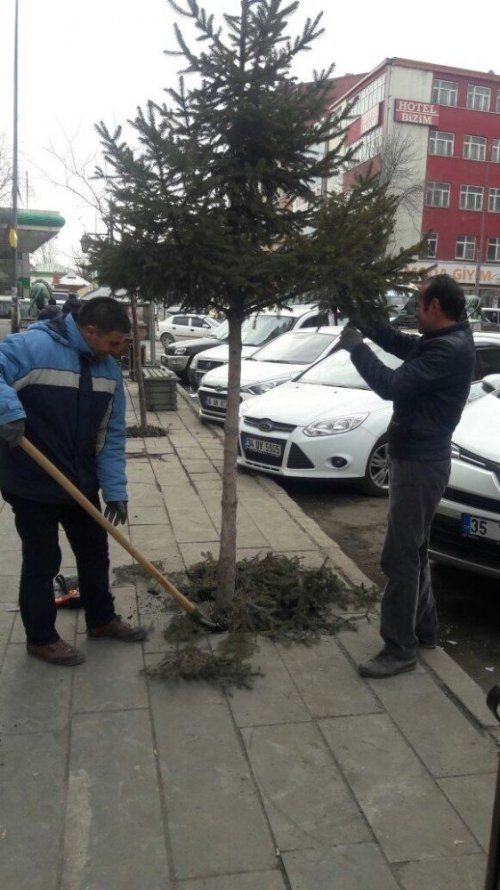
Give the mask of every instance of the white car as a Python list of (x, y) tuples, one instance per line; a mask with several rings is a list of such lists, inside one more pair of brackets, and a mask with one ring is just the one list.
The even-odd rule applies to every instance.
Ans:
[[(318, 331), (307, 329), (289, 331), (268, 343), (241, 363), (240, 401), (265, 393), (289, 380), (296, 374), (325, 357), (332, 351), (338, 338), (341, 328), (337, 327), (322, 327)], [(202, 379), (198, 392), (201, 419), (220, 420), (225, 419), (228, 382), (228, 365), (224, 364), (206, 373)]]
[[(381, 496), (388, 492), (388, 463), (387, 430), (392, 413), (392, 402), (384, 401), (371, 390), (355, 369), (347, 352), (341, 350), (305, 371), (296, 381), (283, 384), (277, 389), (243, 403), (240, 409), (239, 444), (238, 464), (274, 475), (322, 479), (357, 480), (368, 494)], [(500, 336), (496, 334), (475, 333), (476, 371), (470, 398), (475, 399), (484, 394), (479, 381), (487, 374), (500, 371)], [(376, 355), (391, 368), (400, 367), (401, 360), (383, 351), (380, 347), (370, 344)]]
[[(292, 329), (312, 328), (317, 329), (322, 326), (334, 324), (333, 312), (320, 310), (316, 304), (301, 304), (285, 309), (267, 310), (261, 313), (256, 313), (242, 323), (242, 358), (247, 358), (268, 341)], [(206, 372), (229, 362), (229, 346), (225, 344), (209, 351), (206, 355), (202, 351), (192, 359), (190, 377), (192, 385), (196, 388)]]
[(178, 314), (169, 316), (163, 320), (158, 322), (159, 338), (164, 346), (180, 339), (198, 338), (207, 336), (218, 326), (219, 322), (208, 315), (186, 314)]
[[(452, 451), (452, 466), (449, 484), (436, 512), (432, 526), (429, 556), (437, 562), (500, 578), (500, 388), (492, 392), (468, 405), (453, 436)], [(500, 374), (486, 378), (482, 385), (487, 388), (500, 387)]]

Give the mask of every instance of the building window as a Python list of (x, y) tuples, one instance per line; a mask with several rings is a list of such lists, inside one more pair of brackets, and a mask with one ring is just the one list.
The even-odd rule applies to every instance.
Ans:
[(489, 195), (488, 210), (491, 212), (500, 213), (500, 188), (489, 188)]
[(428, 182), (426, 188), (426, 206), (449, 208), (450, 188), (450, 184), (439, 182)]
[(496, 98), (496, 105), (495, 109), (496, 113), (500, 113), (500, 92), (498, 92)]
[(491, 90), (487, 87), (469, 84), (467, 91), (467, 108), (480, 111), (489, 111)]
[(491, 147), (491, 161), (496, 163), (500, 163), (500, 139), (493, 139)]
[(437, 104), (456, 107), (457, 103), (458, 85), (456, 82), (452, 82), (438, 79), (434, 81), (432, 91), (432, 103)]
[(463, 155), (464, 159), (467, 159), (477, 161), (484, 161), (486, 158), (486, 138), (483, 137), (466, 135), (464, 138)]
[(435, 131), (431, 131), (429, 138), (429, 154), (433, 155), (448, 156), (452, 156), (454, 149), (454, 134), (445, 132)]
[(379, 103), (384, 99), (385, 89), (385, 74), (371, 83), (361, 91), (355, 99), (351, 113), (353, 117), (361, 115)]
[(459, 235), (456, 240), (455, 258), (463, 260), (474, 260), (475, 256), (475, 236)]
[(475, 186), (463, 185), (460, 188), (460, 193), (459, 208), (462, 210), (474, 210), (479, 211), (482, 209), (483, 199), (483, 188)]
[(423, 258), (428, 258), (432, 259), (437, 257), (437, 242), (438, 238), (437, 233), (433, 232), (427, 233), (422, 233), (421, 238), (424, 242), (424, 246), (420, 256)]
[(489, 238), (487, 244), (487, 261), (494, 262), (500, 262), (500, 238), (496, 237), (497, 238)]

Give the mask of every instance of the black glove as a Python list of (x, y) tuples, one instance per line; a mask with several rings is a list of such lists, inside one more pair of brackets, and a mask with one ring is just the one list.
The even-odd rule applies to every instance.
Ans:
[(25, 420), (20, 419), (0, 426), (0, 438), (12, 448), (18, 446), (21, 439), (24, 435), (25, 431)]
[(119, 524), (125, 524), (128, 517), (127, 502), (123, 501), (112, 501), (110, 502), (106, 502), (106, 506), (104, 516), (109, 522), (116, 526)]
[(344, 349), (350, 353), (351, 353), (354, 348), (363, 342), (363, 336), (359, 331), (354, 328), (348, 326), (343, 328), (338, 341), (339, 348)]

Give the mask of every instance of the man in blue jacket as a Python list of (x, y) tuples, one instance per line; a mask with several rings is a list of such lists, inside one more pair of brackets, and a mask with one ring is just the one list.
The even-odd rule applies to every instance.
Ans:
[(362, 677), (381, 678), (412, 670), (416, 667), (417, 646), (434, 649), (437, 630), (437, 615), (431, 583), (428, 553), (428, 541), (432, 518), (448, 482), (451, 465), (451, 438), (467, 400), (475, 364), (475, 350), (469, 322), (463, 321), (465, 300), (461, 287), (449, 275), (436, 275), (421, 287), (417, 299), (417, 315), (420, 337), (404, 334), (385, 324), (365, 332), (386, 351), (405, 360), (399, 368), (392, 370), (377, 358), (356, 329), (344, 328), (339, 343), (350, 352), (353, 364), (372, 389), (384, 399), (393, 401), (393, 413), (388, 432), (390, 464), (390, 493), (388, 526), (380, 565), (388, 579), (382, 601), (380, 630), (384, 645), (379, 654), (359, 667)]
[(100, 509), (99, 489), (106, 504), (105, 516), (116, 525), (127, 521), (127, 498), (125, 468), (125, 399), (121, 372), (113, 356), (120, 354), (130, 330), (130, 322), (123, 307), (111, 298), (94, 298), (82, 307), (77, 322), (71, 314), (33, 324), (24, 333), (8, 336), (0, 345), (0, 489), (4, 500), (11, 504), (22, 545), (22, 567), (20, 585), (20, 611), (26, 633), (28, 653), (51, 664), (74, 665), (83, 662), (84, 656), (59, 636), (55, 628), (56, 614), (52, 582), (60, 567), (61, 555), (57, 534), (60, 523), (75, 554), (89, 637), (134, 642), (146, 638), (144, 628), (132, 627), (116, 615), (109, 585), (109, 561), (107, 536), (104, 530), (38, 465), (17, 445), (24, 434)]

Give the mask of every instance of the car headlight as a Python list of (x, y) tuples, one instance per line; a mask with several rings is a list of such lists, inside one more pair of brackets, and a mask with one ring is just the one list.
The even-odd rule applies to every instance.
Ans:
[(244, 386), (240, 388), (242, 392), (248, 393), (254, 395), (261, 395), (277, 386), (289, 381), (289, 376), (280, 378)]
[(187, 351), (187, 347), (179, 347), (174, 350), (174, 355), (182, 355), (186, 354)]
[(340, 417), (327, 420), (316, 421), (303, 429), (304, 434), (311, 437), (317, 437), (337, 435), (350, 431), (360, 426), (368, 416), (368, 413)]

